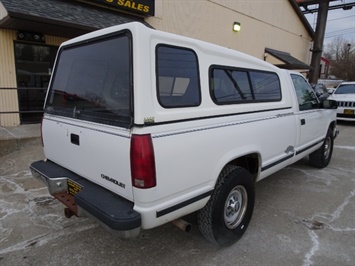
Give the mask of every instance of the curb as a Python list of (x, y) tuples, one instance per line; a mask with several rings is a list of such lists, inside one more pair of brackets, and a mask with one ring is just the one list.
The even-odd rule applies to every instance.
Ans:
[(12, 127), (0, 127), (0, 156), (2, 156), (13, 152), (19, 150), (33, 146), (37, 145), (41, 145), (40, 124), (32, 124), (28, 125), (23, 125)]
[(28, 138), (24, 138), (16, 139), (16, 138), (4, 140), (0, 140), (0, 156), (2, 156), (13, 152), (19, 150), (33, 146), (37, 145), (41, 145), (41, 141), (40, 137), (30, 137)]

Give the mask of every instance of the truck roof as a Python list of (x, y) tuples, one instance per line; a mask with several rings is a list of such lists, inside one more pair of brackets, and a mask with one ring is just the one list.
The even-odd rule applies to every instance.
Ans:
[(142, 23), (138, 22), (131, 22), (123, 24), (102, 29), (77, 37), (62, 43), (61, 47), (73, 44), (102, 36), (112, 34), (119, 31), (124, 30), (129, 30), (133, 36), (143, 36), (148, 39), (155, 37), (161, 38), (174, 43), (178, 44), (189, 46), (191, 45), (198, 46), (199, 49), (213, 55), (221, 55), (233, 58), (238, 58), (238, 60), (255, 64), (258, 67), (262, 67), (274, 71), (279, 71), (279, 68), (267, 62), (253, 56), (225, 47), (196, 39), (175, 34), (161, 31), (154, 29), (148, 27)]

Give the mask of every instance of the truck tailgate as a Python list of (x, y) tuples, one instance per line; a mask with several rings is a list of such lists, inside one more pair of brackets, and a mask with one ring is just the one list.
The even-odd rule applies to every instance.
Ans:
[(129, 200), (133, 201), (133, 195), (131, 182), (130, 163), (129, 155), (130, 153), (130, 131), (125, 129), (67, 118), (45, 115), (43, 121), (42, 127), (44, 150), (46, 158), (71, 171)]

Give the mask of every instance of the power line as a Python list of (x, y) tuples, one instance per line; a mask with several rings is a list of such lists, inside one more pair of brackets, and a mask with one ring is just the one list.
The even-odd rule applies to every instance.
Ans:
[(348, 35), (351, 34), (355, 34), (352, 32), (344, 32), (336, 34), (326, 36), (325, 38), (330, 38), (338, 36)]
[(345, 34), (341, 34), (330, 36), (325, 37), (324, 39), (328, 39), (340, 36), (342, 36), (347, 35), (352, 33), (343, 33)]
[(327, 20), (327, 22), (331, 22), (337, 20), (346, 19), (347, 18), (354, 17), (355, 19), (355, 15), (350, 15), (352, 16), (349, 16), (338, 18)]
[(344, 33), (335, 34), (323, 37), (326, 39), (329, 38), (333, 38), (334, 37), (346, 35), (350, 34), (354, 34), (354, 32), (342, 32)]
[[(342, 31), (355, 30), (355, 27), (349, 27), (351, 28), (347, 28), (334, 31), (330, 32), (327, 32), (326, 35), (329, 35), (330, 33), (330, 35), (334, 33), (338, 33)], [(355, 31), (354, 32), (355, 34)]]

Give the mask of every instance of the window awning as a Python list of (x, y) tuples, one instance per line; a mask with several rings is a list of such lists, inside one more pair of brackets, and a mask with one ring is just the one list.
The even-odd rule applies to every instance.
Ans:
[(312, 67), (306, 64), (294, 57), (289, 53), (272, 49), (268, 48), (265, 48), (265, 53), (267, 53), (273, 56), (284, 63), (285, 64), (276, 64), (276, 66), (277, 66), (284, 69), (295, 69), (293, 70), (300, 69), (311, 69)]
[(0, 0), (0, 28), (4, 28), (23, 31), (36, 32), (44, 34), (70, 38), (78, 36), (88, 32), (107, 27), (135, 21), (140, 21), (144, 23), (144, 19), (140, 17), (132, 16), (91, 5), (82, 3), (76, 1), (58, 0), (23, 0), (19, 1), (9, 0)]

